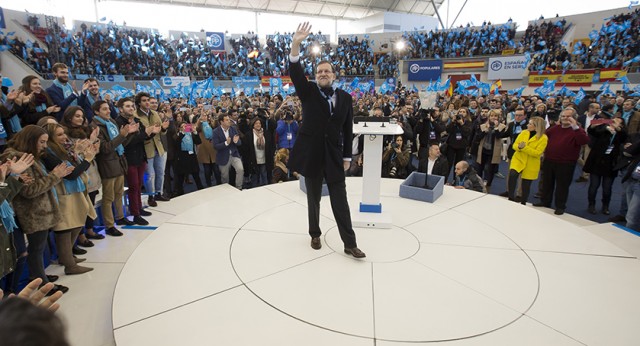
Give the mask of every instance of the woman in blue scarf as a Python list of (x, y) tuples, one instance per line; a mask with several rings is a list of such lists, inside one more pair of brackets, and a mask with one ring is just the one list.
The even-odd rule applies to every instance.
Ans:
[(44, 165), (49, 171), (62, 163), (74, 168), (72, 172), (54, 186), (62, 219), (53, 227), (56, 245), (60, 263), (65, 267), (65, 275), (81, 274), (94, 269), (77, 265), (84, 260), (73, 258), (72, 249), (82, 228), (85, 224), (87, 217), (96, 218), (95, 210), (88, 196), (87, 188), (88, 178), (86, 172), (89, 168), (96, 154), (95, 145), (88, 140), (78, 141), (74, 143), (69, 140), (62, 125), (56, 124), (48, 124), (44, 127), (48, 135), (48, 148), (43, 159)]
[(37, 76), (30, 75), (23, 78), (21, 87), (19, 89), (19, 93), (14, 102), (16, 106), (15, 112), (20, 118), (23, 126), (37, 123), (43, 117), (54, 115), (60, 111), (60, 107), (54, 105), (51, 99), (45, 90), (42, 88), (40, 80)]

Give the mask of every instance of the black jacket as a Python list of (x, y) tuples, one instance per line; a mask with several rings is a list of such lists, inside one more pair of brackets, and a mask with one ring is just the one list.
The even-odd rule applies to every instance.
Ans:
[(330, 113), (329, 104), (322, 95), (316, 83), (307, 80), (300, 62), (290, 63), (290, 74), (297, 93), (302, 103), (302, 122), (288, 164), (290, 169), (307, 177), (321, 177), (323, 173), (327, 182), (333, 182), (344, 181), (345, 177), (342, 159), (347, 158), (351, 159), (351, 142), (353, 134), (353, 118), (352, 97), (346, 92), (340, 89), (336, 90), (336, 100), (333, 114)]
[[(132, 120), (139, 124), (139, 130), (137, 134), (129, 135), (123, 145), (125, 149), (125, 156), (129, 166), (139, 166), (147, 161), (144, 144), (146, 140), (152, 137), (154, 135), (148, 136), (145, 131), (145, 127), (138, 118), (133, 117)], [(129, 123), (128, 119), (121, 115), (115, 120), (119, 128)]]

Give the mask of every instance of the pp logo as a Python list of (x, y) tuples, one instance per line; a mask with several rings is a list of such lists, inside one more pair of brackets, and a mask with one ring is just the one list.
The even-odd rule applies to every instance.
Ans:
[(212, 34), (210, 37), (210, 42), (212, 47), (215, 48), (221, 47), (222, 43), (222, 38), (220, 35), (216, 34)]
[(167, 85), (172, 85), (172, 81), (171, 78), (164, 78), (163, 81), (164, 84)]
[(419, 65), (414, 63), (415, 64), (410, 65), (409, 69), (411, 73), (418, 73), (420, 71), (420, 67)]
[(501, 69), (503, 65), (502, 62), (498, 61), (495, 61), (491, 63), (490, 67), (493, 71), (497, 71)]

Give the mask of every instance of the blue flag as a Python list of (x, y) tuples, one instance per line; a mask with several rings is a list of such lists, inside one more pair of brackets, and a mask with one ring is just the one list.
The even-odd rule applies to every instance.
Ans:
[(580, 104), (582, 100), (586, 97), (586, 93), (584, 91), (582, 86), (576, 95), (574, 102), (576, 105)]

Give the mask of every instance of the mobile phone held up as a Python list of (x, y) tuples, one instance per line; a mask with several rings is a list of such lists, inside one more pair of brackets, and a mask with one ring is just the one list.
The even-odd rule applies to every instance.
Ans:
[(192, 131), (192, 124), (186, 123), (184, 129), (185, 133), (191, 133)]

